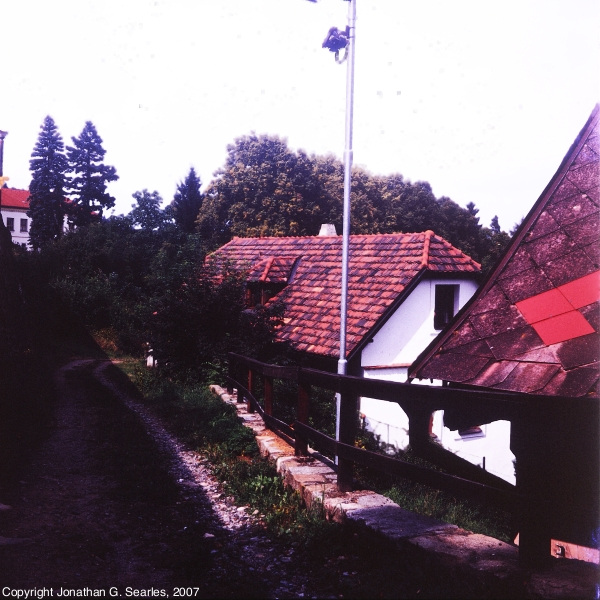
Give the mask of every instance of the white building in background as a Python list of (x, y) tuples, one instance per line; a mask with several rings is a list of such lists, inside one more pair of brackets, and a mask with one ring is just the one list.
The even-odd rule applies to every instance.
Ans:
[[(30, 191), (4, 187), (0, 189), (0, 213), (2, 221), (11, 234), (13, 243), (18, 244), (28, 249), (30, 248), (29, 244), (31, 223), (32, 219), (27, 214), (29, 207), (29, 201)], [(63, 231), (65, 232), (69, 231), (70, 225), (65, 215)]]
[(11, 234), (13, 242), (27, 248), (29, 243), (29, 235), (31, 220), (27, 213), (29, 206), (29, 191), (4, 187), (0, 189), (0, 213), (4, 224)]

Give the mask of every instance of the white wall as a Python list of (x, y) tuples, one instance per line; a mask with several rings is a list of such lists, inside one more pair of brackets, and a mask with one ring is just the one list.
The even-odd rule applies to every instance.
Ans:
[[(29, 240), (29, 231), (31, 223), (31, 219), (27, 215), (25, 210), (21, 210), (9, 207), (8, 208), (2, 207), (1, 212), (3, 223), (6, 225), (9, 217), (14, 219), (14, 230), (10, 232), (14, 243), (23, 244), (28, 244)], [(27, 219), (27, 232), (21, 232), (21, 219)]]
[(369, 367), (396, 365), (409, 366), (439, 333), (433, 327), (433, 319), (435, 295), (435, 284), (459, 284), (457, 311), (470, 299), (477, 289), (477, 284), (470, 280), (453, 280), (433, 278), (429, 280), (421, 281), (410, 295), (401, 305), (379, 332), (373, 337), (373, 342), (368, 344), (362, 352), (361, 361), (362, 368), (369, 371)]
[(464, 459), (483, 468), (487, 471), (505, 480), (514, 485), (515, 481), (514, 463), (515, 457), (510, 448), (510, 422), (503, 420), (481, 425), (482, 434), (478, 436), (460, 436), (458, 431), (449, 429), (443, 425), (443, 411), (437, 411), (434, 415), (433, 432), (443, 447)]

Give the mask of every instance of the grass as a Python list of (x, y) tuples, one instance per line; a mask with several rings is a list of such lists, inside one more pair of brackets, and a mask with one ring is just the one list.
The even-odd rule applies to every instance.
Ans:
[(226, 491), (235, 498), (237, 503), (251, 506), (260, 513), (268, 529), (277, 536), (292, 536), (297, 543), (306, 546), (314, 543), (323, 536), (331, 534), (330, 528), (319, 508), (307, 509), (298, 493), (285, 486), (273, 465), (259, 454), (254, 433), (239, 421), (235, 408), (222, 402), (206, 386), (186, 387), (161, 378), (153, 371), (127, 362), (121, 364), (142, 393), (147, 403), (162, 419), (176, 436), (190, 448), (206, 456), (216, 477), (222, 482)]
[[(514, 518), (510, 513), (485, 504), (457, 498), (448, 493), (404, 478), (392, 476), (359, 466), (356, 470), (356, 476), (361, 486), (386, 496), (403, 508), (415, 513), (432, 517), (445, 522), (454, 524), (463, 529), (512, 543), (516, 534)], [(440, 467), (413, 454), (410, 450), (404, 451), (396, 451), (395, 458), (432, 470), (442, 471)], [(382, 451), (377, 439), (368, 432), (362, 430), (360, 442), (361, 446), (373, 451)]]

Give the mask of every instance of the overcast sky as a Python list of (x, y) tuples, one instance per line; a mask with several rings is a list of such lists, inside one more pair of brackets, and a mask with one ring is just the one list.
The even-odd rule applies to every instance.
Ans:
[[(163, 0), (22, 0), (2, 4), (0, 46), (0, 129), (5, 130), (4, 171), (10, 187), (27, 188), (30, 181), (29, 160), (45, 115), (52, 115), (66, 144), (79, 135), (87, 120), (94, 122), (107, 152), (105, 162), (116, 167), (120, 180), (108, 188), (117, 199), (116, 215), (130, 212), (135, 190), (157, 190), (167, 204), (192, 165), (206, 186), (226, 160), (227, 145), (250, 132), (274, 134), (286, 139), (290, 147), (318, 154), (343, 155), (346, 71), (321, 44), (330, 26), (346, 26), (348, 3), (342, 0)], [(486, 226), (495, 214), (507, 231), (529, 211), (558, 167), (600, 97), (600, 1), (591, 0), (357, 0), (354, 130), (354, 162), (377, 174), (401, 173), (407, 181), (429, 181), (436, 197), (447, 196), (463, 206), (474, 201)]]

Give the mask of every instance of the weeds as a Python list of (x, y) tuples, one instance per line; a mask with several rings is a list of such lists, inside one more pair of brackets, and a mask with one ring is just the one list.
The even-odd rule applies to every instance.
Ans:
[(222, 402), (204, 386), (188, 388), (166, 379), (147, 369), (140, 367), (127, 370), (149, 405), (165, 420), (173, 432), (190, 447), (204, 454), (210, 463), (213, 473), (222, 483), (227, 493), (236, 498), (236, 503), (249, 506), (260, 515), (267, 528), (277, 536), (293, 536), (295, 544), (307, 547), (313, 546), (339, 525), (326, 522), (323, 510), (318, 507), (307, 508), (299, 494), (285, 485), (275, 468), (266, 458), (260, 457), (253, 432), (239, 421), (235, 408)]
[[(399, 477), (392, 476), (365, 468), (357, 468), (357, 476), (362, 486), (375, 491), (389, 498), (404, 509), (454, 524), (466, 530), (496, 538), (511, 543), (516, 535), (514, 528), (513, 516), (505, 511), (471, 501), (459, 499), (440, 490)], [(428, 469), (441, 471), (440, 467), (413, 454), (410, 450), (395, 452), (396, 458)], [(360, 435), (360, 446), (373, 451), (386, 451), (372, 433), (363, 430)]]

